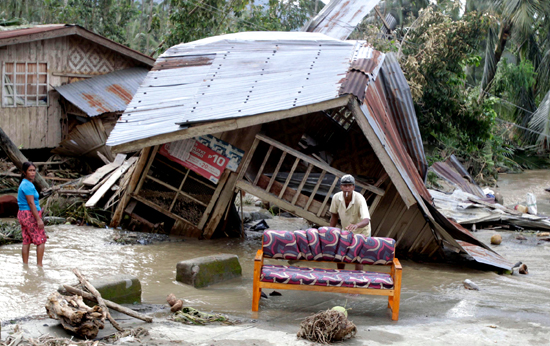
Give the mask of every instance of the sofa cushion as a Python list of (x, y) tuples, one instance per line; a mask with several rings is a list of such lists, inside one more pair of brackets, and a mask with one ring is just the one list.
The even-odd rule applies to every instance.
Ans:
[(391, 276), (386, 273), (382, 273), (352, 270), (344, 270), (320, 268), (314, 268), (274, 265), (263, 265), (260, 280), (266, 282), (301, 285), (334, 286), (360, 288), (383, 289), (392, 289), (394, 285)]
[(314, 229), (302, 230), (292, 232), (288, 231), (268, 230), (264, 231), (263, 244), (264, 256), (268, 258), (295, 260), (312, 260), (367, 264), (389, 264), (393, 261), (395, 250), (395, 241), (389, 238), (365, 237), (360, 234), (355, 235), (351, 232), (330, 227), (322, 227), (318, 230)]

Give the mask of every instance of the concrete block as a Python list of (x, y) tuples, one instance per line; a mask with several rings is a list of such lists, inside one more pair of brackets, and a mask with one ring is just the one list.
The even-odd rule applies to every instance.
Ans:
[(141, 303), (141, 293), (142, 293), (140, 281), (135, 276), (120, 274), (122, 275), (116, 275), (99, 278), (94, 280), (90, 280), (90, 283), (99, 291), (103, 298), (119, 304), (126, 304)]
[(176, 280), (183, 283), (193, 286), (197, 288), (203, 287), (234, 278), (242, 275), (242, 269), (237, 256), (238, 255), (223, 254), (207, 256), (179, 262), (177, 265)]

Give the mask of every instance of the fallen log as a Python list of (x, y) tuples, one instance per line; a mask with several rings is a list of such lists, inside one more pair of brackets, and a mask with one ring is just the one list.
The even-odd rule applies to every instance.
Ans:
[[(144, 321), (149, 323), (153, 323), (153, 318), (139, 313), (133, 310), (120, 305), (110, 301), (104, 299), (105, 305), (110, 309), (123, 313), (127, 315)], [(89, 293), (68, 285), (63, 285), (66, 291), (70, 293), (79, 295), (86, 299), (93, 301), (97, 301), (93, 295)]]
[(106, 305), (101, 295), (94, 286), (90, 284), (84, 276), (80, 273), (78, 269), (73, 269), (73, 273), (76, 275), (83, 287), (87, 288), (90, 292), (96, 299), (99, 305), (102, 309), (102, 316), (101, 320), (102, 322), (107, 318), (115, 328), (119, 331), (125, 331), (120, 326), (112, 317), (109, 312), (109, 310)]
[(82, 300), (82, 297), (77, 296), (65, 297), (57, 292), (53, 292), (49, 297), (45, 307), (49, 317), (60, 321), (64, 329), (72, 332), (79, 337), (85, 339), (93, 339), (97, 337), (99, 330), (104, 328), (104, 324), (101, 319), (103, 312), (101, 307), (97, 306), (93, 308), (88, 307)]

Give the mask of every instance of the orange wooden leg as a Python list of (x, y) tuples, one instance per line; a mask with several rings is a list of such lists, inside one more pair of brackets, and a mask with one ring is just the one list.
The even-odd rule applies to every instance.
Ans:
[(259, 303), (261, 296), (261, 288), (257, 287), (259, 286), (259, 282), (255, 280), (254, 279), (253, 288), (252, 308), (252, 311), (256, 311), (255, 312), (259, 310)]
[(400, 264), (398, 260), (394, 259), (396, 263), (394, 275), (394, 296), (389, 298), (389, 302), (391, 302), (392, 314), (392, 320), (397, 321), (399, 315), (400, 295), (401, 291), (402, 273), (402, 269)]
[(252, 310), (253, 311), (259, 311), (259, 303), (261, 296), (260, 280), (261, 272), (263, 264), (263, 250), (258, 250), (254, 263), (253, 284)]

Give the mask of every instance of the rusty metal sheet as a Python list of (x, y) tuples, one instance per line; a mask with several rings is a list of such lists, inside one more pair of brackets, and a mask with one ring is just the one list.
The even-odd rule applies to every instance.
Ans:
[(478, 262), (504, 269), (508, 270), (512, 270), (514, 264), (504, 258), (498, 254), (476, 245), (464, 241), (456, 240), (464, 250)]
[(331, 0), (319, 13), (316, 17), (311, 20), (302, 31), (322, 33), (341, 40), (346, 40), (356, 27), (381, 0)]
[(434, 163), (431, 167), (432, 169), (437, 175), (453, 184), (459, 188), (463, 191), (479, 197), (481, 198), (485, 198), (485, 195), (482, 190), (475, 182), (469, 174), (460, 164), (453, 154), (446, 162), (438, 162)]
[(117, 112), (124, 111), (147, 74), (148, 70), (144, 68), (128, 68), (130, 69), (120, 70), (81, 81), (56, 87), (56, 90), (65, 98), (91, 117), (110, 112)]
[(407, 151), (399, 134), (395, 123), (390, 115), (391, 111), (384, 89), (382, 79), (378, 78), (368, 86), (366, 94), (362, 108), (367, 118), (372, 117), (375, 122), (370, 121), (378, 137), (385, 146), (386, 151), (394, 163), (413, 194), (418, 201), (421, 196), (428, 201), (431, 201), (431, 197), (425, 186), (423, 181), (417, 169)]
[(401, 138), (405, 147), (421, 176), (424, 181), (427, 175), (428, 165), (420, 132), (409, 85), (400, 67), (396, 56), (392, 53), (388, 53), (385, 58), (380, 73), (385, 88), (386, 96), (391, 112), (392, 117)]

